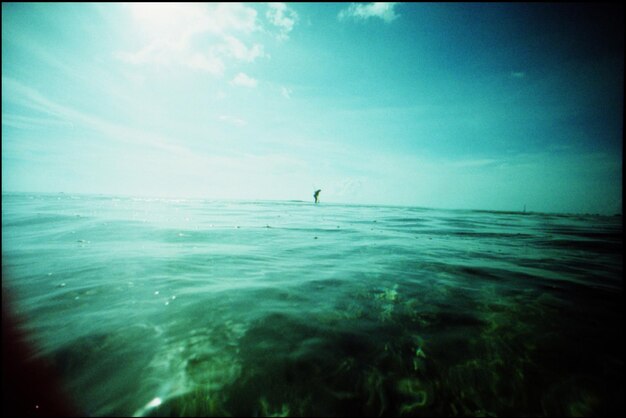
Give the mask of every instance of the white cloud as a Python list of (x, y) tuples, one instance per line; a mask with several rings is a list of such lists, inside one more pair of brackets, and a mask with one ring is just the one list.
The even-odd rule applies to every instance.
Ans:
[(291, 94), (293, 93), (293, 90), (287, 87), (283, 86), (281, 88), (281, 95), (286, 98), (289, 99), (291, 98)]
[[(118, 59), (136, 65), (148, 64), (171, 65), (182, 65), (192, 69), (204, 71), (215, 76), (222, 76), (227, 65), (238, 62), (253, 62), (258, 58), (266, 56), (262, 45), (258, 43), (248, 45), (240, 38), (247, 37), (251, 33), (260, 29), (256, 10), (243, 4), (235, 3), (204, 4), (192, 3), (136, 3), (128, 6), (134, 19), (139, 32), (143, 34), (147, 41), (147, 45), (135, 52), (119, 52), (115, 54)], [(210, 45), (199, 49), (197, 45), (208, 44)]]
[(218, 119), (229, 124), (235, 125), (238, 126), (243, 126), (247, 124), (245, 120), (235, 117), (227, 115), (221, 115)]
[(381, 19), (388, 24), (400, 16), (395, 13), (394, 7), (399, 3), (389, 3), (373, 2), (375, 3), (359, 4), (353, 3), (346, 9), (341, 10), (338, 16), (340, 20), (351, 18), (363, 20), (373, 17), (376, 17)]
[(188, 66), (193, 69), (202, 70), (210, 73), (214, 75), (222, 75), (224, 71), (224, 64), (221, 59), (210, 54), (201, 54), (197, 53), (191, 56), (187, 62)]
[(279, 39), (287, 39), (289, 34), (295, 25), (298, 19), (298, 15), (294, 10), (290, 8), (284, 3), (268, 3), (268, 9), (266, 13), (266, 17), (270, 23), (279, 29)]
[(178, 42), (196, 32), (200, 32), (204, 30), (206, 18), (205, 19), (206, 10), (199, 4), (169, 3), (134, 3), (127, 5), (135, 22), (135, 28), (146, 37), (150, 39), (158, 39), (171, 41), (175, 40)]
[(240, 40), (232, 36), (226, 36), (224, 39), (224, 43), (220, 47), (224, 55), (228, 55), (238, 60), (248, 62), (253, 62), (256, 58), (265, 56), (262, 44), (255, 44), (249, 48)]
[(240, 72), (235, 76), (231, 82), (231, 84), (244, 87), (248, 87), (253, 88), (257, 86), (258, 82), (257, 80), (249, 76), (244, 73)]
[(153, 63), (163, 65), (168, 65), (175, 60), (174, 58), (179, 55), (183, 49), (180, 44), (161, 39), (154, 39), (147, 45), (135, 53), (121, 52), (117, 53), (116, 57), (124, 61), (135, 65), (139, 65), (149, 63)]
[(161, 38), (179, 38), (183, 35), (189, 35), (194, 33), (207, 32), (218, 34), (237, 32), (249, 33), (258, 29), (257, 14), (255, 9), (240, 3), (215, 3), (211, 4), (201, 3), (133, 3), (128, 6), (134, 19), (142, 31), (149, 36), (157, 36)]
[(215, 8), (208, 9), (211, 16), (209, 25), (215, 29), (217, 33), (222, 33), (230, 31), (238, 31), (248, 33), (259, 29), (256, 10), (241, 3), (219, 3), (215, 5), (208, 5)]

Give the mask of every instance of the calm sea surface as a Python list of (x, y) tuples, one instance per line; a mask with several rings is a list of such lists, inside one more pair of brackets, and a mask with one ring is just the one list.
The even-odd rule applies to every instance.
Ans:
[(2, 289), (11, 295), (15, 313), (24, 319), (37, 355), (55, 365), (78, 408), (88, 415), (251, 415), (258, 416), (319, 415), (417, 416), (586, 415), (623, 414), (623, 241), (621, 217), (574, 216), (351, 205), (303, 202), (238, 202), (59, 195), (2, 194)]

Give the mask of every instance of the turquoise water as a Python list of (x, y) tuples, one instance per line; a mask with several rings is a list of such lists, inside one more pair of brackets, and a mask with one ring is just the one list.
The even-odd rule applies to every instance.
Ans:
[(202, 200), (144, 199), (105, 196), (2, 194), (2, 287), (12, 295), (14, 312), (24, 318), (36, 355), (54, 364), (77, 408), (89, 415), (253, 415), (257, 416), (322, 415), (412, 416), (593, 415), (623, 412), (622, 217), (576, 216), (349, 205), (303, 202), (233, 202)]

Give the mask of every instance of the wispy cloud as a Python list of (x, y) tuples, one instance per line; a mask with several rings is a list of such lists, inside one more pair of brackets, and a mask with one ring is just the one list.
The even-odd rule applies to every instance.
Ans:
[(253, 88), (257, 86), (258, 82), (257, 80), (249, 76), (244, 73), (240, 72), (235, 76), (231, 82), (231, 84), (239, 86)]
[(496, 164), (499, 160), (491, 159), (482, 159), (467, 159), (452, 161), (448, 163), (450, 166), (462, 168), (480, 167), (491, 166)]
[(187, 63), (188, 67), (193, 69), (198, 70), (204, 71), (214, 75), (219, 76), (224, 73), (225, 66), (223, 60), (210, 54), (205, 54), (197, 53), (192, 55), (188, 58)]
[(233, 116), (225, 115), (221, 115), (218, 119), (226, 123), (237, 126), (243, 126), (247, 124), (248, 123), (244, 120)]
[(374, 3), (361, 4), (353, 3), (347, 8), (340, 11), (338, 15), (339, 20), (353, 19), (358, 20), (365, 20), (371, 18), (380, 18), (388, 24), (399, 17), (394, 10), (398, 3), (392, 3), (372, 2)]
[(3, 125), (19, 129), (26, 129), (30, 130), (35, 129), (45, 129), (57, 127), (73, 127), (72, 123), (67, 121), (43, 117), (32, 117), (10, 114), (6, 114), (2, 113), (2, 125)]
[(18, 81), (8, 77), (2, 77), (2, 85), (7, 93), (7, 97), (11, 97), (10, 101), (42, 113), (55, 117), (59, 122), (75, 126), (81, 126), (101, 133), (106, 140), (151, 147), (173, 154), (184, 155), (191, 154), (188, 149), (175, 144), (163, 137), (107, 120), (97, 116), (86, 113), (56, 102), (47, 98), (35, 89), (24, 85)]
[(286, 98), (289, 99), (291, 98), (291, 95), (293, 92), (294, 91), (290, 88), (283, 86), (281, 88), (281, 95)]
[(268, 3), (268, 9), (266, 13), (266, 17), (270, 23), (279, 29), (278, 39), (287, 39), (289, 34), (295, 25), (298, 19), (298, 14), (284, 3)]
[(241, 40), (233, 36), (224, 36), (224, 43), (218, 46), (219, 53), (225, 56), (230, 56), (235, 59), (246, 62), (254, 62), (258, 58), (265, 56), (264, 48), (263, 45), (256, 43), (249, 47), (244, 44)]
[(520, 79), (525, 77), (526, 76), (525, 72), (515, 71), (516, 72), (511, 72), (510, 75), (512, 78), (516, 78)]
[[(145, 46), (134, 52), (122, 51), (115, 54), (118, 59), (134, 65), (148, 64), (169, 65), (182, 65), (191, 69), (204, 71), (215, 76), (221, 76), (229, 64), (240, 62), (253, 62), (258, 58), (266, 56), (262, 45), (258, 43), (244, 42), (241, 38), (261, 29), (255, 9), (242, 4), (234, 3), (206, 4), (150, 3), (136, 3), (128, 6), (138, 28), (148, 40)], [(205, 45), (201, 49), (196, 45)]]

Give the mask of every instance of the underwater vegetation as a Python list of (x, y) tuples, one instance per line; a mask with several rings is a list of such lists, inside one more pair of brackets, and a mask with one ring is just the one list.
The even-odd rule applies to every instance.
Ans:
[[(354, 295), (359, 303), (349, 303), (336, 310), (335, 316), (297, 318), (275, 313), (253, 323), (236, 339), (237, 355), (229, 364), (216, 365), (217, 359), (192, 357), (187, 360), (187, 373), (198, 383), (191, 392), (169, 399), (158, 407), (148, 411), (150, 416), (248, 415), (261, 416), (488, 416), (512, 415), (567, 416), (591, 415), (621, 407), (618, 392), (622, 378), (616, 373), (608, 373), (609, 381), (597, 378), (597, 368), (607, 368), (606, 359), (594, 352), (599, 341), (580, 341), (575, 353), (558, 341), (564, 333), (576, 331), (554, 325), (545, 320), (558, 315), (558, 301), (551, 297), (498, 293), (493, 286), (482, 290), (482, 296), (473, 301), (472, 314), (451, 314), (431, 308), (449, 300), (458, 290), (436, 286), (422, 289), (422, 297), (411, 296), (397, 284)], [(616, 365), (620, 360), (616, 347), (609, 350)], [(216, 388), (209, 382), (216, 377), (226, 385)], [(615, 404), (606, 404), (607, 391), (614, 396)], [(225, 377), (219, 367), (231, 370)], [(196, 378), (197, 374), (204, 374), (206, 381)]]

